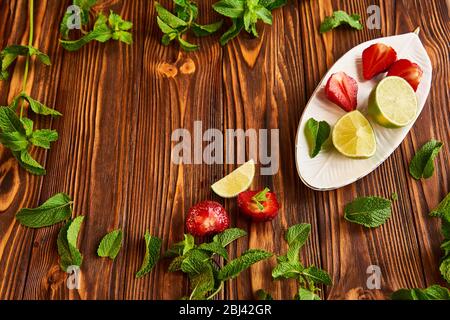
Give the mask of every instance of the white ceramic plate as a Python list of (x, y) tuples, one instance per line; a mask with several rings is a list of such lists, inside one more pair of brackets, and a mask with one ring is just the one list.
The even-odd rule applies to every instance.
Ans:
[[(296, 140), (296, 163), (298, 172), (301, 179), (308, 187), (319, 191), (334, 190), (353, 183), (369, 174), (384, 162), (396, 149), (404, 139), (422, 111), (428, 96), (431, 87), (432, 73), (432, 65), (429, 57), (416, 32), (402, 35), (389, 37), (372, 40), (359, 45), (348, 52), (330, 69), (312, 96), (306, 107), (299, 124)], [(310, 158), (308, 145), (304, 133), (305, 125), (308, 119), (313, 118), (319, 121), (325, 120), (332, 126), (346, 113), (342, 109), (328, 100), (325, 95), (324, 90), (327, 81), (332, 74), (342, 70), (352, 77), (357, 80), (359, 88), (358, 95), (358, 109), (367, 116), (368, 99), (372, 90), (385, 75), (381, 75), (370, 81), (365, 81), (362, 76), (362, 51), (374, 43), (383, 43), (396, 49), (399, 59), (406, 58), (418, 64), (424, 72), (422, 80), (416, 93), (418, 98), (418, 115), (412, 124), (400, 129), (387, 129), (380, 126), (369, 118), (375, 132), (377, 141), (377, 153), (370, 159), (358, 160), (347, 158), (336, 151), (332, 146), (325, 151), (323, 151), (314, 159)]]

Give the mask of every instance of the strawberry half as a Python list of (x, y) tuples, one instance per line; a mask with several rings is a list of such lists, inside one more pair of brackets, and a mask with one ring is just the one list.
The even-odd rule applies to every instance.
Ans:
[(355, 79), (354, 79), (343, 72), (339, 72), (332, 75), (328, 81), (325, 88), (325, 92), (328, 99), (339, 106), (343, 109), (348, 112), (356, 110), (357, 104), (358, 85)]
[(246, 216), (251, 218), (252, 220), (261, 222), (270, 220), (274, 219), (277, 215), (280, 207), (276, 197), (275, 193), (271, 192), (267, 187), (263, 191), (246, 191), (239, 194), (237, 200), (240, 211)]
[(406, 59), (400, 59), (392, 65), (388, 72), (387, 76), (397, 76), (402, 78), (406, 80), (410, 84), (412, 88), (416, 91), (421, 81), (423, 75), (423, 71), (417, 64), (410, 61)]
[(362, 57), (363, 71), (363, 75), (366, 80), (370, 80), (377, 75), (387, 71), (397, 60), (397, 53), (392, 47), (385, 45), (381, 43), (377, 43), (369, 47), (363, 51)]
[(212, 201), (203, 201), (192, 207), (189, 210), (186, 221), (186, 228), (189, 233), (195, 236), (203, 237), (219, 233), (229, 228), (230, 224), (229, 216), (223, 206), (216, 202)]

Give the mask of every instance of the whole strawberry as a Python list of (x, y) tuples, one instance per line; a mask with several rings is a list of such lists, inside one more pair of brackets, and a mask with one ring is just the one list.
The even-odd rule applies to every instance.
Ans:
[(230, 220), (228, 214), (221, 204), (213, 201), (203, 201), (190, 208), (186, 220), (186, 230), (192, 235), (201, 237), (213, 235), (224, 231), (230, 227)]
[(246, 191), (239, 194), (237, 199), (239, 208), (242, 213), (253, 220), (261, 222), (266, 221), (272, 220), (278, 215), (278, 211), (280, 207), (275, 194), (276, 193), (270, 192), (269, 188), (265, 188), (264, 190), (260, 191)]

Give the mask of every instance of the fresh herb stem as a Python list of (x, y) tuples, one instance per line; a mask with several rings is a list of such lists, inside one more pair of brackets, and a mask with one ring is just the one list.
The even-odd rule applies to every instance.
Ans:
[[(28, 45), (31, 47), (33, 43), (34, 31), (34, 0), (29, 0), (29, 38)], [(22, 91), (25, 92), (26, 88), (29, 69), (30, 59), (30, 55), (27, 55), (25, 65), (25, 67), (23, 79)], [(20, 112), (20, 119), (22, 119), (25, 101), (22, 101)]]
[(206, 300), (211, 300), (213, 298), (222, 290), (223, 286), (223, 281), (221, 281), (219, 286), (216, 291), (214, 291), (211, 295), (206, 298)]

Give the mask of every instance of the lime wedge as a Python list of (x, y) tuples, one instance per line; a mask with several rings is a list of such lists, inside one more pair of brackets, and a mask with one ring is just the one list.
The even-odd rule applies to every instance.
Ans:
[(375, 154), (376, 150), (376, 140), (374, 132), (368, 120), (364, 117), (362, 113), (358, 111), (355, 111), (348, 113), (338, 120), (333, 130), (332, 137), (333, 144), (338, 151), (344, 155), (351, 158), (369, 158)]
[(417, 112), (418, 106), (416, 94), (407, 81), (399, 77), (392, 76), (384, 79), (375, 87), (370, 96), (369, 103), (369, 113), (377, 123), (386, 128), (400, 128), (408, 125), (415, 119)]
[(211, 186), (212, 190), (218, 195), (224, 198), (231, 198), (236, 197), (240, 193), (248, 189), (250, 186), (253, 180), (255, 172), (255, 164), (253, 160), (250, 160), (220, 180), (215, 183)]

